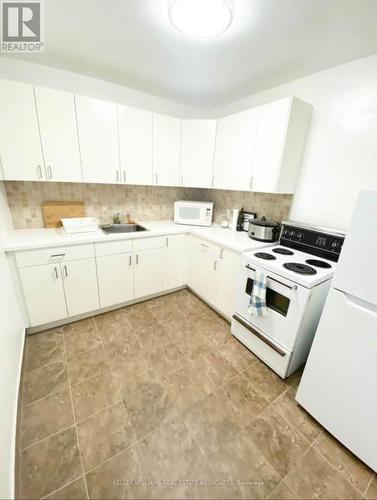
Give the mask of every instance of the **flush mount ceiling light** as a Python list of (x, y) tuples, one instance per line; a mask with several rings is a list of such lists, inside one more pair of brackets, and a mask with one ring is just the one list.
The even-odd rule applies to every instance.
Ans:
[(206, 38), (218, 35), (224, 32), (231, 25), (233, 17), (233, 4), (231, 0), (170, 0), (168, 3), (168, 10), (169, 18), (173, 26), (179, 31), (193, 37)]

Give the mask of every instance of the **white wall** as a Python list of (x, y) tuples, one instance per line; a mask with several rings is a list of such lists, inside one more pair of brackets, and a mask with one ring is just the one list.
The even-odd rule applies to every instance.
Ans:
[(71, 92), (74, 93), (136, 107), (174, 116), (185, 118), (197, 117), (202, 114), (201, 110), (194, 107), (183, 104), (138, 91), (130, 88), (71, 72), (19, 60), (4, 57), (0, 57), (0, 78), (24, 82)]
[[(17, 416), (18, 390), (23, 348), (25, 326), (15, 296), (7, 259), (1, 247), (1, 235), (0, 238), (0, 444), (0, 498), (14, 498), (15, 439)], [(3, 183), (0, 181), (0, 231), (10, 228), (11, 223)]]
[(348, 226), (358, 191), (362, 189), (377, 190), (377, 54), (296, 80), (214, 110), (213, 117), (218, 117), (269, 102), (276, 99), (293, 95), (312, 104), (314, 108), (297, 191), (295, 195), (290, 219), (312, 223), (344, 229)]

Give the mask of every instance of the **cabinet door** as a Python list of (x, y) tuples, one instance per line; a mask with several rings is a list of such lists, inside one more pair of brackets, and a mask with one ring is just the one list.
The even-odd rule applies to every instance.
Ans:
[(96, 267), (95, 258), (67, 262), (61, 265), (62, 271), (65, 294), (68, 312), (68, 316), (73, 316), (99, 309), (98, 289)]
[(97, 257), (97, 267), (99, 291), (100, 303), (101, 307), (106, 307), (128, 301), (133, 299), (134, 291), (133, 261), (132, 253), (109, 255)]
[(261, 107), (260, 112), (257, 138), (255, 148), (254, 175), (253, 190), (261, 192), (274, 192), (276, 191), (284, 149), (286, 139), (291, 98), (279, 100)]
[(189, 286), (203, 298), (214, 305), (216, 301), (217, 278), (216, 265), (217, 259), (208, 250), (208, 246), (205, 241), (199, 239), (194, 237), (191, 241), (189, 257)]
[(13, 82), (4, 80), (0, 80), (0, 158), (6, 180), (19, 180), (32, 181), (45, 180), (44, 164), (39, 133), (33, 86), (21, 83)]
[(258, 123), (259, 109), (254, 109), (228, 116), (218, 120), (217, 125), (216, 144), (215, 151), (213, 187), (221, 189), (228, 189), (250, 191), (253, 181), (253, 177), (254, 149)]
[(151, 249), (138, 251), (134, 256), (135, 260), (134, 269), (134, 275), (135, 283), (134, 281), (135, 298), (143, 297), (149, 295), (163, 291), (164, 281), (164, 247), (161, 248), (153, 248)]
[(183, 235), (173, 235), (165, 237), (165, 243), (166, 245), (164, 255), (164, 289), (166, 290), (176, 288), (185, 285), (186, 279), (186, 262), (187, 260), (186, 235), (182, 234)]
[(181, 164), (181, 185), (188, 187), (208, 188), (212, 186), (212, 182), (214, 155), (216, 127), (216, 120), (182, 120), (182, 127)]
[(117, 108), (116, 104), (104, 101), (81, 96), (76, 96), (76, 103), (79, 137), (82, 161), (83, 178), (84, 182), (103, 183), (115, 183), (120, 182), (119, 161), (118, 126), (117, 121)]
[(169, 186), (178, 186), (180, 183), (180, 159), (181, 137), (181, 120), (173, 117), (157, 114), (153, 114), (153, 163), (154, 183), (158, 185)]
[(152, 113), (147, 111), (137, 109), (124, 106), (118, 106), (119, 135), (120, 153), (120, 159), (122, 174), (121, 181), (128, 184), (140, 184), (145, 185), (152, 184)]
[(40, 87), (35, 87), (35, 95), (44, 156), (46, 164), (46, 173), (47, 179), (52, 181), (73, 182), (82, 182), (81, 162), (79, 150), (76, 115), (75, 108), (74, 95), (66, 92), (58, 91)]
[(20, 275), (29, 317), (30, 322), (30, 326), (36, 326), (63, 319), (67, 317), (67, 311), (62, 281), (60, 265), (44, 265), (20, 268)]
[(215, 306), (226, 316), (231, 319), (235, 309), (237, 290), (237, 286), (239, 282), (241, 261), (240, 263), (240, 255), (227, 249), (223, 249), (221, 253), (222, 259), (217, 260), (216, 267), (218, 276)]

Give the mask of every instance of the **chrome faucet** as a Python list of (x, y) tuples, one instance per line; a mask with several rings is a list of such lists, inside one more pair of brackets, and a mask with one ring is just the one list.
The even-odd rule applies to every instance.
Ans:
[(114, 214), (113, 219), (113, 223), (116, 224), (121, 224), (121, 216), (120, 212), (116, 212), (118, 213)]

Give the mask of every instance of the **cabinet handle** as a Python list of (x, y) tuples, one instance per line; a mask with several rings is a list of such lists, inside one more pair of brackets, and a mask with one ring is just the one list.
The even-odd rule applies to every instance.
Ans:
[(54, 270), (55, 278), (58, 279), (59, 277), (58, 273), (57, 268), (58, 267), (54, 266)]
[(200, 243), (201, 246), (205, 248), (208, 248), (208, 245), (204, 244), (205, 243)]
[(215, 177), (216, 176), (212, 175), (211, 187), (214, 187), (214, 181)]
[(250, 177), (250, 181), (249, 186), (251, 190), (253, 187), (254, 177), (252, 177), (254, 176)]
[(217, 269), (217, 260), (214, 261), (213, 270), (216, 271)]
[(129, 266), (133, 265), (132, 264), (132, 258), (133, 257), (129, 256)]
[(181, 178), (181, 184), (183, 187), (183, 183), (184, 177), (182, 173)]
[(136, 256), (136, 264), (139, 264), (139, 258), (137, 253)]
[(42, 174), (42, 170), (41, 165), (37, 165), (37, 173), (38, 179), (42, 179), (43, 175)]
[(170, 238), (166, 237), (166, 247), (170, 246), (169, 245), (169, 239)]
[(116, 181), (118, 184), (119, 180), (119, 170), (116, 170)]
[(155, 173), (155, 183), (158, 184), (158, 173)]
[(67, 267), (65, 264), (64, 267), (63, 266), (65, 276), (68, 277), (68, 274)]
[(221, 248), (220, 253), (220, 259), (223, 259), (223, 256), (224, 248)]
[(123, 182), (126, 183), (126, 172), (124, 169), (123, 174)]
[(52, 179), (52, 169), (50, 164), (48, 167), (48, 178), (51, 179)]
[(67, 254), (63, 253), (60, 253), (62, 254), (51, 254), (50, 257), (52, 258), (56, 258), (60, 257), (62, 258)]

